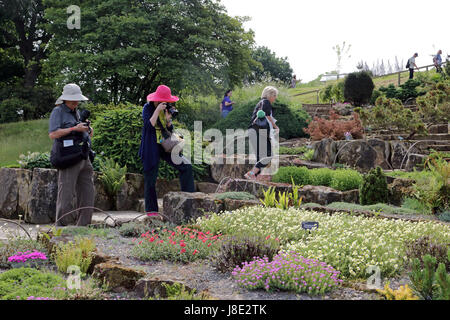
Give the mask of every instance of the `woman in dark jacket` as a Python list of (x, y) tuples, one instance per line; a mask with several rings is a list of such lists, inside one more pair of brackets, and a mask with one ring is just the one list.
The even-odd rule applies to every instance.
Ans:
[(269, 125), (268, 129), (262, 129), (256, 130), (251, 126), (249, 130), (249, 135), (250, 143), (256, 153), (257, 162), (252, 170), (251, 170), (244, 175), (244, 178), (252, 180), (257, 178), (257, 177), (266, 166), (270, 163), (272, 155), (272, 151), (271, 136), (274, 130), (280, 131), (276, 124), (276, 120), (273, 115), (273, 110), (272, 106), (278, 95), (278, 91), (275, 87), (269, 86), (262, 91), (261, 100), (255, 108), (253, 113), (251, 122), (253, 123), (258, 116), (259, 112), (263, 114), (261, 115), (266, 118)]
[(171, 157), (171, 153), (165, 152), (161, 144), (163, 137), (161, 129), (161, 125), (171, 132), (173, 131), (172, 118), (171, 114), (167, 110), (167, 103), (177, 102), (179, 98), (171, 95), (171, 91), (169, 87), (162, 85), (157, 88), (156, 92), (150, 94), (147, 98), (148, 103), (145, 104), (143, 110), (143, 124), (141, 144), (139, 154), (143, 163), (145, 184), (144, 188), (145, 198), (145, 209), (147, 213), (158, 212), (158, 207), (156, 189), (156, 184), (160, 157), (180, 172), (180, 178), (181, 190), (184, 192), (195, 192), (192, 166), (185, 157), (181, 157), (182, 163), (178, 165), (173, 162)]

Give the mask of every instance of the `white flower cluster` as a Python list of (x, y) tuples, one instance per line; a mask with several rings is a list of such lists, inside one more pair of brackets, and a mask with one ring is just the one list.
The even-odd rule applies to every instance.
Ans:
[[(405, 241), (411, 241), (423, 236), (428, 235), (440, 242), (450, 243), (450, 230), (448, 226), (432, 222), (410, 222), (402, 220), (367, 218), (359, 216), (354, 216), (344, 213), (330, 214), (315, 212), (292, 208), (288, 210), (282, 210), (274, 208), (251, 207), (237, 210), (229, 214), (213, 214), (207, 218), (199, 218), (196, 223), (205, 229), (224, 234), (255, 234), (277, 238), (281, 241), (283, 250), (298, 252), (305, 257), (317, 259), (331, 265), (341, 272), (343, 277), (352, 278), (367, 278), (366, 269), (371, 265), (379, 267), (383, 276), (392, 276), (403, 268), (407, 259), (405, 253)], [(302, 221), (319, 221), (319, 228), (310, 232), (301, 228)]]

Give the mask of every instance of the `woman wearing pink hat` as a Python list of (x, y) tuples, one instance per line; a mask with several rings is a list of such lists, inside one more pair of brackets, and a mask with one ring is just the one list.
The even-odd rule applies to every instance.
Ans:
[(164, 85), (160, 85), (155, 92), (148, 95), (147, 102), (144, 106), (143, 111), (143, 124), (141, 144), (139, 154), (143, 162), (145, 186), (144, 185), (145, 201), (145, 209), (147, 213), (158, 212), (158, 207), (156, 189), (156, 183), (160, 158), (164, 160), (180, 172), (180, 178), (181, 190), (184, 192), (195, 192), (194, 180), (193, 175), (192, 166), (186, 158), (181, 157), (182, 163), (178, 165), (172, 161), (171, 153), (166, 152), (161, 144), (164, 139), (162, 129), (166, 129), (173, 133), (172, 114), (168, 111), (167, 104), (176, 102), (180, 99), (176, 96), (172, 96), (170, 88)]

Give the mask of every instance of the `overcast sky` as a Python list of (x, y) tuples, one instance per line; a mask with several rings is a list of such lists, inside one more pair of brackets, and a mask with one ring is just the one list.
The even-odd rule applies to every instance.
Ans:
[(246, 29), (252, 29), (255, 33), (256, 44), (268, 47), (279, 56), (287, 58), (297, 77), (305, 82), (315, 79), (319, 74), (336, 69), (337, 56), (332, 47), (345, 41), (351, 45), (350, 53), (351, 58), (344, 62), (342, 72), (354, 71), (359, 60), (365, 60), (370, 67), (379, 59), (383, 59), (386, 66), (388, 58), (393, 66), (395, 56), (406, 65), (406, 60), (418, 51), (419, 57), (415, 60), (418, 67), (432, 64), (432, 54), (436, 54), (438, 49), (443, 50), (443, 60), (450, 51), (450, 0), (434, 0), (430, 1), (418, 0), (380, 0), (374, 1), (358, 0), (220, 0), (231, 16), (248, 16), (252, 19), (244, 25)]

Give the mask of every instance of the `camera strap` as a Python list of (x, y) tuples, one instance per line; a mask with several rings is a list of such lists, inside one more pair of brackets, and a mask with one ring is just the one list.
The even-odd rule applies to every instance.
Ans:
[(160, 127), (161, 131), (162, 134), (164, 139), (168, 139), (171, 135), (170, 131), (165, 127), (163, 125), (158, 115), (157, 122), (158, 126)]

